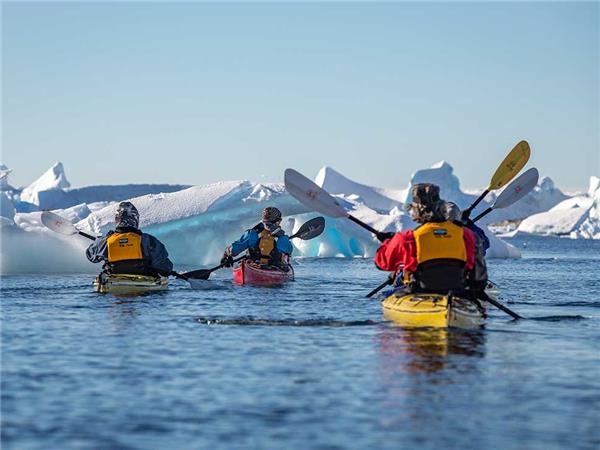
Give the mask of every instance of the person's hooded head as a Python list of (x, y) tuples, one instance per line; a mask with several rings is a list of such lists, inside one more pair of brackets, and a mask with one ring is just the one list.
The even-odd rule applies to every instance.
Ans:
[(412, 195), (412, 202), (406, 207), (413, 221), (421, 224), (429, 222), (441, 222), (446, 220), (444, 209), (445, 202), (439, 198), (439, 186), (429, 183), (420, 183), (413, 186), (411, 191)]
[(118, 207), (116, 212), (115, 219), (116, 228), (124, 228), (128, 227), (135, 228), (139, 228), (139, 213), (135, 206), (130, 202), (126, 201), (120, 203)]
[(280, 225), (282, 218), (282, 213), (278, 208), (274, 207), (267, 207), (263, 209), (262, 214), (261, 221), (264, 226), (272, 235), (277, 236), (284, 234), (280, 227)]

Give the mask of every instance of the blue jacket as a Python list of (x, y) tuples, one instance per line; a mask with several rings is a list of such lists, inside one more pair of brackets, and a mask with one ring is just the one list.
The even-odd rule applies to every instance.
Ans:
[(490, 244), (489, 240), (484, 231), (473, 222), (471, 221), (467, 221), (466, 226), (468, 228), (474, 232), (478, 238), (482, 240), (484, 250), (486, 253), (488, 248), (489, 250)]
[[(163, 275), (166, 275), (173, 270), (173, 264), (168, 257), (168, 253), (165, 247), (158, 239), (151, 235), (145, 233), (141, 233), (141, 240), (142, 254), (144, 258), (144, 263), (149, 269), (153, 269)], [(110, 231), (107, 235), (96, 239), (86, 250), (86, 256), (91, 262), (96, 263), (103, 262), (108, 265), (108, 253), (107, 238), (115, 232)], [(121, 232), (134, 231), (128, 228), (126, 229), (117, 229), (117, 232)]]
[[(236, 241), (231, 244), (231, 251), (233, 257), (244, 251), (251, 248), (258, 248), (259, 240), (259, 233), (253, 228), (245, 231), (243, 235)], [(283, 235), (276, 238), (275, 251), (281, 254), (292, 255), (293, 247), (288, 236)]]

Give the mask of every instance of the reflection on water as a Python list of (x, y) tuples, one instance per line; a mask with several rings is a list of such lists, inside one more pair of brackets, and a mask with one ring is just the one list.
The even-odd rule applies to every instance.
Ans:
[(429, 373), (442, 371), (458, 356), (464, 356), (482, 358), (485, 354), (485, 339), (486, 335), (483, 330), (464, 330), (440, 328), (403, 328), (391, 326), (380, 327), (378, 338), (383, 371), (387, 373), (416, 373), (425, 372)]
[(433, 436), (428, 433), (423, 434), (423, 430), (431, 430), (436, 433), (455, 426), (448, 424), (448, 420), (454, 422), (453, 412), (457, 407), (461, 414), (468, 413), (469, 406), (475, 403), (481, 394), (481, 376), (482, 368), (485, 364), (485, 330), (468, 331), (455, 329), (433, 328), (416, 328), (406, 329), (389, 325), (380, 327), (377, 337), (379, 348), (378, 368), (379, 396), (379, 409), (386, 412), (381, 421), (381, 427), (386, 430), (401, 430), (412, 439), (424, 443)]
[(190, 289), (187, 283), (175, 281), (167, 292), (132, 298), (92, 294), (88, 276), (14, 276), (3, 278), (0, 302), (2, 354), (1, 449), (50, 448), (285, 448), (290, 450), (312, 448), (440, 449), (523, 448), (534, 450), (572, 448), (585, 450), (599, 447), (597, 358), (600, 323), (596, 267), (599, 244), (557, 240), (561, 254), (571, 255), (557, 262), (532, 259), (490, 261), (490, 274), (521, 315), (539, 320), (514, 321), (492, 308), (485, 329), (473, 331), (438, 329), (404, 329), (383, 322), (380, 303), (364, 301), (364, 294), (381, 282), (370, 260), (305, 260), (297, 272), (298, 280), (281, 289), (235, 288), (225, 270), (210, 276), (227, 289)]

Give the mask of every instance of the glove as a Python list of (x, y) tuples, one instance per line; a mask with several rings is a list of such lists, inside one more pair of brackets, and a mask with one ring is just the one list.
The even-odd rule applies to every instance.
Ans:
[(377, 232), (377, 237), (380, 242), (383, 242), (387, 240), (388, 239), (392, 238), (395, 234), (394, 232), (379, 232), (378, 234)]
[(230, 248), (227, 248), (224, 252), (220, 262), (224, 267), (232, 267), (233, 263), (233, 258), (230, 252)]

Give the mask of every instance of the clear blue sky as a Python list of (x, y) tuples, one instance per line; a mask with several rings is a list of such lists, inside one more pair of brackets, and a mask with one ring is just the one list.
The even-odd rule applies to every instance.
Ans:
[(284, 168), (293, 167), (312, 176), (325, 163), (357, 180), (374, 185), (404, 187), (412, 172), (442, 159), (451, 162), (465, 187), (483, 187), (506, 152), (520, 139), (528, 139), (534, 152), (530, 163), (565, 188), (586, 187), (589, 175), (600, 174), (599, 15), (599, 3), (258, 3), (2, 3), (2, 162), (13, 168), (12, 184), (28, 184), (55, 161), (62, 161), (73, 185), (161, 182), (199, 184), (226, 179), (281, 180)]

